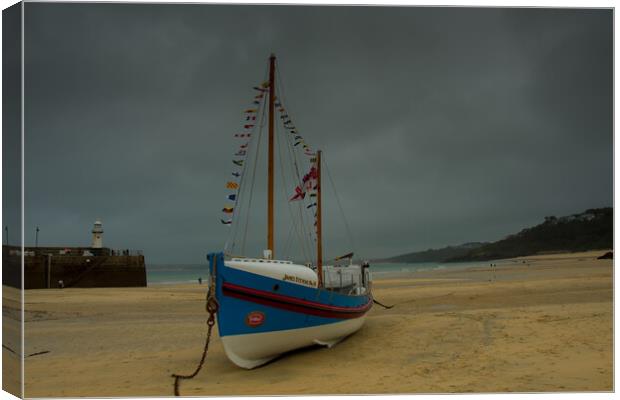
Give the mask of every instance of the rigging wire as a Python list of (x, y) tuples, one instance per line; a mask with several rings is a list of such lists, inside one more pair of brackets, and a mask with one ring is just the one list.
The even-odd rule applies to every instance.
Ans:
[(245, 226), (242, 241), (242, 254), (245, 254), (245, 249), (248, 229), (250, 216), (250, 210), (252, 202), (254, 190), (256, 172), (257, 170), (257, 165), (260, 154), (259, 150), (260, 148), (260, 143), (262, 136), (263, 129), (265, 124), (265, 120), (264, 116), (266, 107), (266, 100), (263, 101), (262, 113), (260, 119), (259, 130), (259, 134), (257, 142), (256, 151), (256, 156), (254, 162), (252, 174), (252, 178), (249, 197), (248, 210), (246, 217)]
[[(312, 242), (307, 240), (307, 234), (309, 231), (302, 212), (303, 201), (298, 201), (299, 221), (299, 230), (295, 230), (296, 234), (298, 234), (300, 245), (305, 261), (310, 263), (313, 259)], [(301, 184), (300, 174), (296, 159), (292, 150), (293, 147), (291, 142), (289, 136), (285, 136), (286, 143), (288, 144), (287, 149), (287, 155), (289, 159), (289, 162), (295, 166), (294, 170), (296, 175), (297, 183)]]
[[(312, 223), (312, 227), (310, 227), (310, 223), (306, 224), (303, 211), (301, 207), (302, 205), (306, 206), (305, 201), (308, 200), (308, 203), (311, 204), (310, 198), (304, 199), (300, 202), (299, 207), (301, 217), (304, 222), (303, 224), (304, 228), (304, 234), (306, 234), (308, 238), (308, 243), (310, 248), (312, 248), (316, 242), (316, 231), (314, 227), (314, 222)], [(312, 221), (316, 221), (316, 213), (312, 209), (307, 213), (307, 217)], [(284, 93), (284, 86), (279, 69), (276, 78), (278, 79), (279, 87), (281, 87)], [(295, 160), (295, 164), (297, 175), (298, 180), (301, 184), (301, 181), (298, 166)], [(294, 146), (288, 142), (293, 150), (293, 154), (296, 161), (297, 158)], [(287, 109), (287, 113), (290, 114), (290, 109)], [(282, 93), (282, 97), (284, 100), (284, 96)], [(309, 252), (312, 254), (312, 251)]]
[[(299, 219), (299, 230), (296, 229), (296, 233), (298, 234), (300, 246), (305, 260), (310, 262), (312, 259), (311, 254), (312, 256), (311, 244), (307, 243), (306, 232), (307, 230), (306, 223), (301, 212), (301, 206), (303, 205), (303, 201), (298, 201)], [(291, 155), (291, 145), (290, 140), (287, 135), (286, 140), (288, 145), (287, 150), (288, 150), (287, 155), (291, 163), (295, 165), (296, 176), (298, 184), (300, 184), (301, 180), (299, 177), (299, 171), (297, 167), (296, 162)], [(292, 214), (292, 208), (291, 211)]]
[[(242, 220), (243, 200), (245, 199), (244, 193), (247, 193), (247, 190), (245, 186), (246, 177), (248, 172), (247, 164), (242, 170), (242, 175), (239, 184), (240, 188), (237, 193), (238, 197), (236, 200), (238, 205), (233, 212), (234, 233), (232, 246), (231, 250), (234, 250), (236, 244), (237, 237), (241, 224), (236, 222), (236, 214), (239, 218), (241, 222)], [(253, 148), (256, 126), (252, 129), (247, 151), (249, 154), (253, 154), (249, 150)], [(260, 129), (259, 131), (258, 142), (254, 149), (257, 149), (260, 142)], [(251, 158), (247, 156), (246, 160), (248, 164)], [(257, 157), (256, 153), (254, 157)]]
[(289, 246), (291, 243), (291, 239), (293, 231), (294, 226), (295, 225), (291, 223), (289, 227), (289, 230), (287, 235), (286, 238), (285, 244), (283, 248), (284, 249), (282, 253), (284, 259), (288, 259), (293, 256), (291, 254), (289, 258)]
[(325, 157), (325, 153), (323, 153), (323, 159), (325, 167), (328, 177), (336, 198), (338, 206), (344, 222), (350, 242), (351, 242), (352, 250), (357, 251), (357, 247), (347, 219), (343, 208), (331, 174), (327, 161)]
[[(308, 246), (308, 252), (311, 256), (303, 255), (308, 258), (305, 259), (311, 262), (315, 259), (312, 257), (312, 243), (313, 243), (311, 230), (307, 226), (302, 208), (302, 205), (305, 206), (304, 200), (298, 201), (298, 207), (300, 219), (300, 244), (302, 247), (302, 252), (305, 253), (306, 246)], [(291, 142), (289, 135), (284, 135), (288, 144), (288, 153), (289, 159), (294, 166), (295, 176), (299, 184), (302, 183), (297, 156), (295, 149)], [(278, 89), (277, 93), (281, 104), (284, 103), (283, 84), (279, 67), (276, 71), (276, 78), (278, 81)], [(288, 109), (286, 113), (290, 115), (290, 109)]]
[[(282, 191), (291, 219), (291, 225), (295, 227), (295, 220), (288, 197), (287, 189), (288, 187), (285, 176), (285, 171), (283, 162), (284, 158), (282, 155), (282, 148), (281, 143), (280, 136), (276, 135), (278, 151), (280, 167), (280, 175), (282, 179)], [(302, 251), (304, 258), (308, 258), (303, 249)], [(280, 132), (276, 124), (276, 133)], [(286, 133), (286, 130), (283, 131)], [(290, 235), (290, 229), (289, 232)]]
[[(275, 124), (275, 137), (277, 145), (278, 153), (279, 157), (278, 158), (280, 166), (280, 176), (282, 184), (281, 186), (284, 197), (284, 201), (286, 202), (290, 217), (291, 217), (291, 226), (294, 226), (294, 219), (291, 211), (290, 204), (288, 201), (286, 189), (288, 186), (286, 181), (285, 172), (283, 161), (280, 136), (279, 137), (280, 132), (279, 128), (277, 124)], [(290, 228), (286, 240), (283, 254), (288, 251), (287, 245), (288, 247), (289, 235), (292, 233)]]
[[(232, 228), (227, 237), (224, 248), (225, 255), (227, 252), (231, 236), (232, 236), (231, 252), (233, 252), (236, 244), (236, 238), (240, 227), (240, 223), (236, 223), (238, 215), (241, 219), (241, 212), (243, 208), (243, 200), (245, 197), (243, 194), (245, 186), (244, 184), (247, 170), (247, 162), (245, 167), (241, 169), (241, 176), (239, 182), (239, 188), (236, 193), (236, 197), (234, 209), (231, 218), (233, 222)], [(255, 133), (258, 123), (250, 130), (250, 138), (247, 149), (248, 154), (251, 154), (250, 150), (254, 142)], [(263, 82), (268, 73), (268, 67), (265, 67), (263, 77)], [(260, 142), (260, 132), (256, 149), (258, 149)], [(264, 101), (258, 108), (264, 107)], [(256, 157), (258, 157), (258, 150), (256, 150)], [(245, 159), (249, 162), (250, 156)], [(249, 212), (249, 205), (248, 207), (248, 214)], [(250, 202), (251, 204), (251, 197)]]
[[(241, 176), (239, 182), (239, 189), (236, 193), (237, 197), (231, 218), (233, 221), (233, 226), (231, 231), (228, 236), (224, 249), (225, 253), (227, 252), (229, 242), (232, 235), (231, 251), (233, 251), (235, 247), (237, 234), (239, 229), (239, 224), (236, 223), (237, 216), (241, 217), (241, 214), (244, 196), (242, 195), (244, 187), (245, 187), (244, 183), (246, 179), (246, 168), (242, 168), (241, 172)], [(250, 139), (248, 142), (248, 146), (247, 151), (249, 153), (253, 143), (254, 143), (254, 139), (255, 127), (250, 132)], [(249, 161), (249, 157), (245, 159)]]

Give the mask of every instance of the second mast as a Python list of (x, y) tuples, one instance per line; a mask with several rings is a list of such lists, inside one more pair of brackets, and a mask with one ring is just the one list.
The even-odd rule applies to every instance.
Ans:
[(268, 224), (267, 247), (270, 252), (269, 258), (274, 259), (275, 257), (274, 238), (274, 123), (275, 101), (275, 55), (271, 54), (270, 58), (269, 81), (269, 103), (268, 126)]

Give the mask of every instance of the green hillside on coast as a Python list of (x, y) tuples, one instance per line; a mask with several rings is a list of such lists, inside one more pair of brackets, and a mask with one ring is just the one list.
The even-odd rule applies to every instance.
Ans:
[(613, 208), (607, 208), (589, 209), (582, 213), (558, 218), (554, 216), (545, 217), (544, 222), (533, 227), (524, 229), (518, 233), (507, 237), (499, 241), (487, 244), (460, 256), (453, 257), (444, 261), (481, 261), (531, 255), (542, 253), (563, 251), (572, 252), (613, 248)]
[(377, 260), (373, 260), (376, 262), (399, 263), (431, 262), (442, 262), (448, 259), (464, 256), (474, 249), (478, 248), (489, 243), (474, 242), (453, 246), (448, 246), (438, 249), (430, 249), (418, 252), (408, 253), (385, 259)]
[(409, 253), (376, 261), (400, 263), (423, 262), (447, 262), (482, 261), (532, 255), (549, 252), (572, 252), (603, 249), (609, 249), (613, 247), (613, 207), (586, 210), (582, 213), (561, 217), (549, 216), (539, 225), (524, 229), (501, 240), (489, 243), (472, 242), (460, 245)]

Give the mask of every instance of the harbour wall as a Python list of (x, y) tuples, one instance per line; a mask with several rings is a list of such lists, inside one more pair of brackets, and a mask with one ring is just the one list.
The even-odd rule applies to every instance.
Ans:
[[(77, 251), (70, 255), (49, 253), (45, 254), (38, 249), (34, 251), (26, 249), (24, 260), (24, 289), (55, 288), (59, 287), (59, 281), (63, 282), (64, 287), (86, 288), (91, 287), (146, 287), (146, 271), (144, 255), (130, 253), (107, 251), (97, 252), (102, 255), (84, 256)], [(3, 248), (3, 284), (19, 288), (21, 287), (21, 255), (10, 254)]]

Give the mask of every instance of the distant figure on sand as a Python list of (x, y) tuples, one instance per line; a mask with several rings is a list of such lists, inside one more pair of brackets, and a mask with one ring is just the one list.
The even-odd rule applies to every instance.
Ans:
[(198, 279), (199, 284), (201, 285), (202, 283), (202, 279), (200, 276)]
[(492, 274), (492, 278), (488, 280), (491, 282), (494, 282), (496, 279), (496, 264), (492, 263), (490, 263), (491, 270)]
[(64, 289), (64, 282), (63, 280), (59, 280), (58, 283), (58, 287), (62, 289), (63, 287)]

